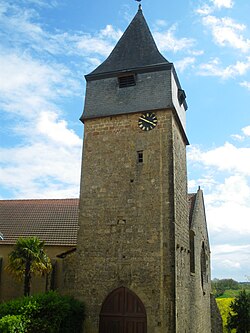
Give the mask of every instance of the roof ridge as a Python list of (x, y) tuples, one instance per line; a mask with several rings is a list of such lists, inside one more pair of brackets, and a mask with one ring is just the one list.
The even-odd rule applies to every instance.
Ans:
[(14, 202), (21, 201), (21, 202), (28, 201), (56, 201), (73, 200), (79, 200), (79, 198), (59, 198), (61, 199), (53, 198), (49, 198), (41, 199), (43, 198), (39, 198), (37, 199), (0, 199), (0, 202), (12, 202), (16, 201)]

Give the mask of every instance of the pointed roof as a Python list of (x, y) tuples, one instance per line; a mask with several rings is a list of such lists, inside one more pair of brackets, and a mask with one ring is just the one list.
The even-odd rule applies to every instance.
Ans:
[(88, 75), (95, 75), (113, 72), (120, 72), (131, 69), (147, 67), (149, 66), (169, 63), (161, 54), (158, 49), (153, 38), (146, 21), (143, 15), (141, 8), (139, 6), (139, 10), (107, 59), (92, 72)]

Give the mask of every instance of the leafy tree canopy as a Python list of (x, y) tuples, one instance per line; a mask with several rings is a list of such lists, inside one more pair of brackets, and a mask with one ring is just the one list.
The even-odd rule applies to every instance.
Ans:
[(211, 283), (212, 285), (212, 291), (216, 298), (217, 297), (222, 296), (225, 291), (230, 289), (237, 290), (239, 287), (239, 283), (236, 281), (232, 279), (213, 279)]
[(240, 292), (240, 293), (230, 305), (230, 309), (231, 309), (228, 315), (227, 324), (227, 325), (229, 329), (233, 329), (235, 328), (237, 333), (249, 333), (250, 331), (250, 294), (244, 290)]

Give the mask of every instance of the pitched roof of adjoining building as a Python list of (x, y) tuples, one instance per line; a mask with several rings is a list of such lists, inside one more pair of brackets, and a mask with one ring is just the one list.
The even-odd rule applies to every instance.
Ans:
[(78, 219), (78, 209), (79, 199), (43, 199), (41, 200), (0, 200), (0, 230), (3, 235), (3, 240), (0, 240), (0, 244), (14, 244), (18, 238), (23, 237), (37, 236), (40, 240), (45, 241), (45, 245), (76, 246), (77, 241)]
[(114, 72), (121, 72), (124, 70), (139, 68), (156, 65), (165, 64), (170, 63), (162, 56), (157, 47), (144, 17), (141, 9), (139, 9), (137, 13), (124, 33), (107, 59), (99, 66), (95, 70), (89, 74), (89, 76), (97, 74), (107, 73)]

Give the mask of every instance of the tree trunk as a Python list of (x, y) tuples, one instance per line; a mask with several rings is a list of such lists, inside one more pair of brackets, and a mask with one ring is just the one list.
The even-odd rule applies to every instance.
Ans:
[(28, 261), (27, 260), (25, 268), (24, 285), (24, 296), (29, 296), (30, 294), (31, 278), (31, 263), (32, 262)]

